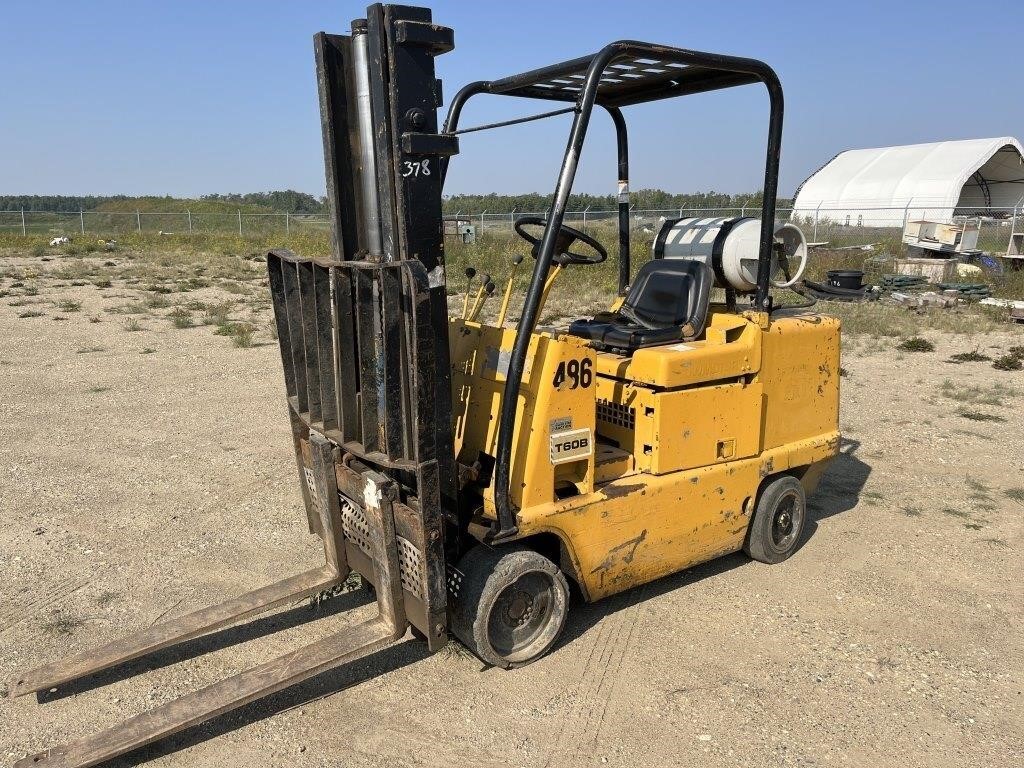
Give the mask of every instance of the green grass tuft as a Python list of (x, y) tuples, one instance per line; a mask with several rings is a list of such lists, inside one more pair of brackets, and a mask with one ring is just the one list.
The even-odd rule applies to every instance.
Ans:
[(218, 335), (226, 336), (230, 337), (234, 345), (241, 348), (248, 348), (253, 346), (255, 328), (251, 323), (241, 322), (225, 322), (218, 326), (214, 333)]
[(897, 349), (908, 352), (932, 352), (935, 348), (933, 343), (923, 338), (915, 336), (907, 339), (897, 345)]
[(1018, 357), (1012, 354), (1007, 354), (998, 358), (992, 363), (992, 367), (999, 370), (1008, 371), (1015, 371), (1024, 369), (1024, 358)]
[(967, 409), (962, 407), (956, 410), (957, 415), (970, 420), (980, 422), (1005, 422), (1006, 420), (1003, 416), (983, 412), (975, 410)]
[(953, 355), (945, 362), (956, 364), (968, 362), (983, 362), (990, 361), (992, 358), (977, 351), (977, 349), (969, 352), (959, 353)]
[(191, 312), (182, 307), (177, 307), (170, 312), (168, 316), (171, 320), (174, 327), (180, 329), (192, 328), (194, 324)]

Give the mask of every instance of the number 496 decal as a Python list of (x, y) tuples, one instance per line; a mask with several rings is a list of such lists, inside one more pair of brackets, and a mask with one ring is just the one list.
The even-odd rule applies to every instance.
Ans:
[(578, 360), (572, 359), (559, 363), (553, 381), (553, 386), (557, 389), (568, 380), (570, 384), (570, 389), (587, 388), (592, 384), (593, 377), (592, 366), (592, 360), (588, 358)]

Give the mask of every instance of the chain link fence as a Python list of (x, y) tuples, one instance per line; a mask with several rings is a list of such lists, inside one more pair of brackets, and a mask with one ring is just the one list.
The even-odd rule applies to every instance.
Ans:
[[(278, 213), (111, 212), (91, 211), (60, 213), (25, 211), (0, 211), (0, 233), (28, 236), (83, 236), (112, 237), (128, 233), (157, 234), (233, 234), (245, 236), (286, 236), (301, 232), (329, 232), (329, 221), (326, 214), (300, 214)], [(866, 246), (900, 237), (903, 224), (910, 213), (906, 208), (879, 208), (859, 209), (852, 214), (846, 209), (817, 208), (812, 215), (800, 215), (794, 220), (810, 242), (827, 243), (834, 247)], [(977, 219), (980, 225), (978, 248), (997, 254), (1006, 253), (1012, 234), (1024, 232), (1024, 210), (1017, 208), (958, 209), (954, 219)], [(654, 235), (664, 218), (758, 216), (759, 207), (721, 208), (630, 209), (631, 229)], [(511, 211), (468, 214), (447, 211), (446, 218), (474, 224), (478, 235), (511, 233), (517, 219), (528, 216), (545, 216), (546, 212)], [(618, 223), (618, 210), (588, 210), (566, 213), (565, 223), (585, 231), (615, 230)], [(793, 209), (781, 208), (777, 213), (780, 220), (792, 219)], [(927, 218), (927, 212), (914, 210), (913, 218)]]
[(90, 235), (109, 237), (131, 233), (150, 234), (232, 234), (247, 236), (283, 234), (307, 230), (320, 230), (326, 233), (330, 229), (327, 214), (251, 213), (240, 211), (233, 213), (159, 212), (111, 212), (95, 211), (65, 212), (0, 211), (0, 233), (19, 234), (26, 237), (40, 235), (61, 236)]
[[(809, 242), (824, 243), (837, 248), (870, 245), (901, 238), (903, 225), (908, 218), (929, 218), (926, 210), (909, 210), (904, 207), (879, 207), (859, 210), (851, 214), (848, 208), (819, 208), (811, 215), (793, 216), (793, 208), (777, 208), (777, 218), (781, 221), (791, 221), (800, 227)], [(976, 220), (980, 227), (978, 249), (998, 254), (1006, 253), (1011, 241), (1011, 235), (1024, 233), (1024, 208), (958, 208), (954, 221)], [(760, 216), (760, 207), (719, 208), (630, 209), (630, 227), (652, 235), (658, 231), (662, 219), (694, 217), (700, 218), (750, 216)], [(454, 215), (460, 219), (475, 224), (478, 233), (512, 231), (516, 220), (528, 216), (544, 216), (546, 212), (513, 212)], [(618, 227), (618, 211), (587, 211), (565, 213), (565, 224), (584, 230)]]

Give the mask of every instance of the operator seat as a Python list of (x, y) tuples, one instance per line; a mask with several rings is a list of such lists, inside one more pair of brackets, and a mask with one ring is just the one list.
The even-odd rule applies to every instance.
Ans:
[(696, 338), (703, 332), (707, 317), (710, 293), (714, 278), (710, 265), (694, 259), (655, 259), (642, 266), (618, 311), (601, 313), (590, 320), (582, 319), (572, 322), (569, 327), (569, 334), (593, 341), (595, 345), (631, 352), (640, 348)]

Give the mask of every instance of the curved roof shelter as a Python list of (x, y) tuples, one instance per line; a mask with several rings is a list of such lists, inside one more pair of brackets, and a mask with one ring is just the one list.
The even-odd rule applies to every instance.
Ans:
[(852, 225), (877, 226), (900, 226), (909, 218), (950, 219), (955, 215), (980, 215), (1018, 208), (1024, 200), (1024, 149), (1014, 137), (996, 137), (843, 151), (802, 183), (795, 198), (793, 218), (803, 221), (817, 219)]

